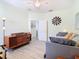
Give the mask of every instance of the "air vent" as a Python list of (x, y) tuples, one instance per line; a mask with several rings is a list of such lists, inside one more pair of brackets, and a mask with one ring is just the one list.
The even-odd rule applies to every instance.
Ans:
[(32, 9), (30, 8), (28, 8), (28, 11), (32, 11)]
[(49, 10), (48, 11), (48, 12), (52, 12), (54, 10), (51, 9)]

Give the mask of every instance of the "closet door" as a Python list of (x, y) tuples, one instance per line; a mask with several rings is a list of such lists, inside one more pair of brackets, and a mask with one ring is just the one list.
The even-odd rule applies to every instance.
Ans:
[(38, 29), (38, 38), (39, 40), (46, 41), (47, 39), (47, 35), (48, 31), (47, 28), (48, 30), (47, 25), (47, 21), (45, 20), (39, 20)]

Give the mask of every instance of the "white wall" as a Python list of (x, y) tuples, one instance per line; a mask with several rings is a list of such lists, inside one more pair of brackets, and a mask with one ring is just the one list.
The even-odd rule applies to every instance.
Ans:
[[(64, 29), (69, 32), (71, 32), (78, 33), (79, 35), (79, 29), (76, 29), (75, 24), (76, 20), (75, 16), (76, 18), (76, 13), (78, 13), (79, 11), (79, 0), (76, 0), (73, 5), (74, 6), (70, 8), (63, 10), (65, 9), (61, 10), (55, 11), (47, 13), (46, 15), (45, 13), (45, 18), (43, 19), (48, 20), (48, 37), (51, 36), (55, 36), (57, 32), (62, 31), (64, 31)], [(55, 16), (60, 16), (62, 20), (61, 24), (57, 26), (55, 26), (52, 24), (52, 20), (51, 19)]]
[[(76, 1), (73, 5), (73, 7), (66, 9), (56, 11), (45, 13), (38, 13), (38, 17), (37, 14), (35, 14), (31, 17), (35, 16), (33, 17), (37, 20), (48, 20), (48, 38), (50, 36), (54, 36), (57, 32), (62, 31), (64, 31), (64, 29), (68, 31), (69, 32), (79, 33), (79, 30), (75, 28), (75, 19), (76, 21), (75, 17), (76, 11), (77, 13), (79, 9), (78, 7), (78, 3), (79, 4), (77, 0), (77, 6), (76, 4), (75, 6)], [(61, 17), (62, 21), (62, 23), (60, 25), (56, 26), (55, 27), (52, 23), (52, 20), (51, 20), (54, 16), (58, 16)], [(76, 8), (74, 7), (76, 6)], [(76, 10), (77, 8), (78, 10)]]
[[(48, 30), (47, 28), (48, 32), (48, 38), (50, 36), (54, 36), (57, 32), (62, 31), (65, 29), (69, 32), (76, 32), (75, 27), (75, 23), (74, 14), (73, 10), (74, 12), (73, 8), (70, 8), (68, 9), (56, 11), (45, 13), (31, 13), (29, 18), (31, 19), (29, 20), (47, 20), (48, 22)], [(55, 16), (60, 16), (62, 20), (62, 23), (60, 25), (56, 26), (55, 27), (52, 23), (52, 18)]]
[(5, 8), (4, 12), (4, 16), (6, 16), (6, 34), (11, 34), (13, 32), (27, 32), (28, 30), (28, 12), (21, 10), (18, 8), (17, 8), (5, 3), (4, 5), (5, 7), (3, 8)]
[(20, 9), (12, 6), (6, 3), (4, 3), (0, 1), (1, 3), (0, 4), (0, 41), (3, 42), (1, 41), (2, 37), (2, 26), (1, 22), (2, 24), (2, 19), (1, 18), (4, 17), (6, 18), (6, 35), (8, 35), (15, 32), (28, 32), (29, 31), (28, 28), (28, 12)]
[[(76, 20), (76, 14), (79, 13), (79, 0), (76, 0), (74, 6), (73, 11), (74, 9), (74, 20)], [(75, 33), (79, 33), (79, 29), (73, 29), (77, 32)]]
[(3, 17), (4, 9), (3, 3), (0, 1), (0, 44), (3, 44), (3, 37), (2, 33), (3, 35), (2, 25), (2, 21), (1, 17)]
[[(43, 17), (40, 18), (39, 16), (39, 19), (48, 20), (48, 38), (50, 36), (54, 36), (57, 32), (62, 31), (64, 31), (64, 29), (68, 31), (68, 32), (72, 32), (77, 33), (79, 34), (79, 29), (76, 29), (75, 25), (76, 19), (76, 14), (79, 13), (79, 0), (75, 0), (77, 1), (74, 1), (73, 6), (70, 8), (56, 11), (50, 12), (44, 14), (44, 13), (41, 15), (39, 15)], [(55, 27), (52, 23), (52, 20), (51, 19), (55, 16), (60, 16), (62, 20), (62, 23), (60, 25), (56, 26)]]
[[(13, 32), (22, 32), (20, 31), (24, 32), (22, 31), (26, 32), (29, 31), (28, 24), (28, 20), (48, 20), (48, 36), (51, 36), (56, 34), (57, 32), (62, 31), (65, 29), (70, 32), (74, 32), (79, 33), (79, 30), (77, 29), (75, 29), (75, 16), (78, 11), (79, 13), (79, 0), (76, 0), (73, 5), (73, 9), (72, 7), (64, 10), (65, 9), (56, 11), (45, 13), (41, 13), (37, 12), (39, 13), (31, 12), (30, 11), (29, 15), (27, 11), (19, 10), (21, 9), (17, 8), (5, 3), (2, 3), (1, 0), (0, 1), (0, 16), (3, 17), (1, 16), (6, 16), (7, 20), (6, 18), (6, 34), (11, 34)], [(59, 26), (55, 26), (52, 24), (52, 20), (51, 19), (55, 16), (60, 16), (62, 20), (62, 22)], [(1, 26), (2, 21), (0, 17), (0, 30), (2, 33), (2, 24)], [(1, 38), (1, 34), (0, 32), (0, 36)]]
[[(60, 10), (46, 13), (34, 13), (29, 15), (32, 16), (28, 18), (32, 19), (39, 20), (48, 20), (48, 38), (50, 36), (54, 36), (57, 32), (62, 31), (64, 31), (64, 29), (68, 31), (69, 32), (79, 33), (79, 29), (76, 29), (75, 27), (75, 23), (76, 19), (75, 16), (78, 11), (79, 13), (79, 0), (75, 0), (72, 6), (73, 7), (71, 7), (67, 9)], [(60, 25), (56, 26), (55, 27), (52, 23), (52, 20), (51, 19), (55, 16), (60, 16), (62, 20), (62, 23)]]
[[(47, 24), (46, 24), (46, 20), (45, 17), (46, 17), (45, 13), (40, 13), (40, 12), (31, 12), (29, 13), (29, 21), (31, 20), (36, 20), (37, 23), (37, 26), (38, 28), (35, 29), (38, 31), (38, 38), (39, 40), (46, 41), (47, 40)], [(34, 31), (32, 33), (34, 34), (32, 36), (34, 36), (36, 32)], [(29, 22), (29, 27), (30, 27), (30, 22)], [(47, 14), (47, 13), (46, 13)], [(44, 21), (45, 21), (45, 22)], [(39, 23), (40, 22), (40, 23)], [(45, 24), (44, 23), (45, 23)], [(42, 25), (42, 26), (41, 25)], [(41, 27), (40, 27), (41, 26)], [(29, 29), (30, 29), (30, 28)], [(33, 29), (32, 29), (33, 30)], [(31, 31), (31, 30), (30, 31)], [(36, 36), (37, 36), (37, 35)]]
[[(60, 31), (64, 31), (64, 29), (68, 31), (69, 32), (73, 32), (74, 30), (75, 23), (73, 15), (73, 10), (71, 9), (66, 10), (54, 11), (52, 13), (48, 13), (46, 14), (46, 18), (44, 18), (48, 20), (48, 35), (51, 36), (55, 35), (56, 33)], [(57, 16), (61, 17), (62, 21), (60, 25), (56, 26), (55, 27), (52, 23), (53, 16), (54, 17)]]

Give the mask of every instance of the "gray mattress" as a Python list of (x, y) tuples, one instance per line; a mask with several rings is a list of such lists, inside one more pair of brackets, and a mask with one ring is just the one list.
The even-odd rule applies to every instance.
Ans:
[(46, 42), (46, 59), (50, 59), (48, 58), (52, 59), (56, 59), (57, 56), (62, 56), (66, 59), (74, 59), (75, 54), (76, 55), (79, 55), (79, 48), (74, 46), (70, 46), (58, 44), (56, 43)]

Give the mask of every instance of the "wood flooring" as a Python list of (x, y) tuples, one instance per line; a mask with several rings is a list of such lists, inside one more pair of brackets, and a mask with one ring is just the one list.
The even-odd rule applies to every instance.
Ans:
[(7, 59), (44, 59), (45, 47), (45, 42), (37, 40), (34, 40), (30, 42), (30, 44), (22, 46), (18, 48), (12, 50), (8, 50), (7, 53)]

